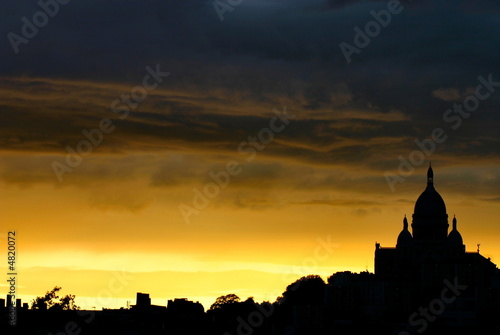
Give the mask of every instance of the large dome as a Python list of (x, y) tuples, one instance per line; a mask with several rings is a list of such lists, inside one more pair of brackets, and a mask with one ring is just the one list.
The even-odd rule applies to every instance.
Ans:
[(427, 186), (423, 193), (420, 195), (415, 204), (414, 215), (423, 216), (429, 216), (446, 215), (446, 208), (445, 203), (441, 196), (435, 189), (433, 183), (433, 172), (430, 166), (428, 172), (428, 177)]
[(412, 227), (414, 241), (428, 241), (445, 240), (448, 235), (448, 217), (445, 204), (442, 198), (435, 189), (433, 183), (433, 172), (431, 166), (429, 166), (427, 177), (427, 186), (423, 193), (420, 195), (415, 204)]

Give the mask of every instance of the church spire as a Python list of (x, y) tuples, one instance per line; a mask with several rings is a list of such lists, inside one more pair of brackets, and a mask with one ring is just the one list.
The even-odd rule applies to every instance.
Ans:
[(433, 172), (432, 168), (431, 163), (429, 163), (429, 167), (427, 173), (427, 183), (428, 185), (432, 185), (433, 183)]
[(452, 222), (453, 223), (452, 228), (453, 230), (457, 230), (457, 220), (455, 216), (455, 214)]
[(405, 214), (403, 222), (403, 228), (404, 230), (408, 230), (408, 222), (406, 216), (406, 214)]

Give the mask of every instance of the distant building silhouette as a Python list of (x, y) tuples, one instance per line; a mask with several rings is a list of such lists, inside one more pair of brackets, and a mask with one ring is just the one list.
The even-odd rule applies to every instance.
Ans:
[(203, 305), (198, 302), (192, 302), (185, 298), (177, 298), (173, 300), (168, 300), (167, 308), (170, 313), (178, 315), (185, 315), (193, 317), (199, 317), (204, 314), (204, 309)]
[(149, 308), (151, 305), (151, 300), (149, 296), (149, 294), (141, 293), (137, 292), (136, 297), (136, 303), (135, 307), (138, 308)]
[(145, 293), (140, 293), (138, 292), (136, 296), (136, 305), (132, 305), (131, 308), (132, 310), (141, 312), (152, 313), (160, 314), (165, 312), (166, 310), (166, 306), (154, 305), (151, 304), (151, 300), (149, 294)]
[(15, 303), (15, 296), (11, 295), (7, 295), (6, 303), (6, 307), (8, 308), (14, 305)]
[(385, 311), (391, 311), (392, 315), (410, 315), (420, 306), (440, 297), (440, 292), (450, 283), (456, 286), (463, 287), (463, 291), (448, 293), (460, 295), (456, 300), (449, 296), (443, 300), (450, 301), (442, 311), (442, 319), (457, 323), (470, 324), (476, 323), (481, 317), (485, 317), (498, 307), (498, 288), (494, 287), (494, 282), (498, 281), (498, 271), (495, 264), (478, 252), (467, 252), (462, 237), (457, 228), (458, 220), (454, 216), (450, 232), (445, 202), (434, 187), (434, 174), (430, 165), (427, 174), (427, 187), (418, 198), (415, 204), (410, 233), (406, 215), (403, 220), (403, 228), (398, 237), (395, 248), (382, 247), (377, 242), (375, 253), (375, 276), (385, 282)]

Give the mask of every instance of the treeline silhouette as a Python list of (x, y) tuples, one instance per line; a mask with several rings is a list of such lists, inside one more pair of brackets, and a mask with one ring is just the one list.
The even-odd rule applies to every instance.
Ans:
[(74, 295), (68, 295), (59, 300), (57, 293), (61, 287), (57, 287), (32, 301), (31, 308), (16, 308), (16, 326), (9, 326), (9, 309), (4, 306), (1, 315), (1, 334), (79, 335), (94, 334), (140, 335), (145, 334), (242, 335), (361, 334), (440, 334), (451, 331), (455, 334), (470, 334), (484, 328), (484, 333), (492, 334), (496, 333), (495, 324), (469, 325), (461, 325), (445, 324), (436, 319), (423, 333), (408, 325), (409, 314), (401, 315), (389, 309), (381, 314), (374, 313), (370, 308), (370, 299), (377, 301), (366, 288), (377, 284), (375, 275), (367, 272), (358, 273), (338, 272), (329, 277), (326, 283), (320, 276), (310, 275), (303, 277), (288, 285), (282, 295), (273, 302), (266, 301), (259, 303), (250, 297), (243, 301), (235, 294), (229, 294), (218, 297), (206, 312), (201, 304), (183, 299), (169, 300), (167, 306), (151, 305), (148, 294), (138, 293), (136, 305), (126, 309), (105, 309), (101, 311), (81, 310), (74, 303)]

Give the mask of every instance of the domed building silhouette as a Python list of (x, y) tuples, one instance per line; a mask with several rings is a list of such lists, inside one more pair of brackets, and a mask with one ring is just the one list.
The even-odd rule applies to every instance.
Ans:
[(479, 249), (475, 252), (467, 252), (458, 228), (458, 219), (453, 216), (451, 231), (449, 226), (446, 205), (443, 199), (434, 186), (434, 170), (429, 166), (427, 174), (427, 186), (415, 203), (410, 232), (407, 217), (403, 218), (403, 229), (398, 235), (395, 248), (382, 247), (376, 242), (375, 259), (375, 276), (383, 282), (384, 308), (386, 312), (404, 315), (418, 310), (419, 306), (424, 306), (434, 299), (439, 298), (444, 287), (454, 285), (464, 289), (455, 294), (461, 297), (446, 305), (442, 312), (444, 318), (460, 324), (477, 323), (480, 318), (498, 312), (500, 288), (497, 266), (479, 253)]

